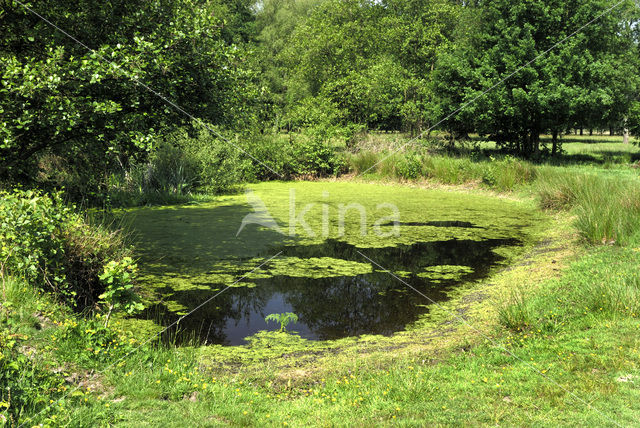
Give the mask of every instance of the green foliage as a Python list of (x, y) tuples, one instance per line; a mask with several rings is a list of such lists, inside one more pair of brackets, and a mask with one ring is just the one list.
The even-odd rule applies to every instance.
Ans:
[(288, 312), (284, 313), (277, 314), (279, 313), (268, 314), (264, 321), (272, 321), (276, 322), (280, 324), (280, 331), (282, 332), (286, 331), (286, 328), (289, 323), (294, 322), (294, 323), (298, 321), (298, 317), (295, 313)]
[(326, 133), (322, 132), (316, 133), (309, 129), (307, 134), (268, 134), (249, 137), (247, 146), (252, 155), (262, 163), (252, 161), (252, 165), (245, 170), (245, 177), (260, 180), (268, 180), (276, 178), (283, 178), (288, 179), (299, 176), (306, 176), (321, 177), (335, 175), (342, 172), (345, 164), (342, 155), (336, 146), (341, 143), (337, 137), (327, 139)]
[(165, 193), (178, 195), (189, 194), (196, 186), (197, 178), (196, 163), (187, 157), (182, 148), (163, 140), (152, 151), (147, 162), (133, 165), (127, 177), (129, 181), (129, 191), (138, 191), (143, 194), (156, 193)]
[(17, 426), (23, 419), (26, 414), (33, 414), (48, 405), (50, 400), (62, 394), (66, 388), (63, 378), (44, 369), (18, 350), (20, 343), (27, 337), (17, 334), (11, 334), (8, 330), (0, 329), (0, 423), (4, 426)]
[(292, 168), (295, 174), (317, 176), (336, 175), (341, 169), (343, 164), (342, 160), (336, 152), (336, 149), (326, 142), (316, 137), (307, 138), (296, 141), (293, 147), (293, 151)]
[(9, 273), (22, 278), (34, 286), (46, 292), (50, 292), (79, 309), (92, 308), (105, 288), (99, 276), (103, 271), (104, 265), (112, 261), (116, 262), (126, 255), (128, 251), (121, 233), (98, 225), (91, 225), (64, 203), (60, 194), (45, 195), (41, 192), (16, 190), (11, 192), (2, 192), (0, 202), (0, 244), (0, 261), (3, 274)]
[[(458, 6), (447, 1), (418, 2), (410, 0), (398, 0), (386, 2), (351, 0), (346, 1), (328, 0), (318, 3), (312, 8), (305, 2), (290, 2), (286, 1), (267, 1), (264, 11), (258, 14), (258, 21), (273, 18), (274, 24), (262, 26), (261, 37), (266, 73), (286, 116), (285, 122), (295, 123), (301, 113), (313, 112), (307, 105), (331, 106), (338, 113), (343, 125), (350, 123), (376, 129), (400, 129), (421, 130), (427, 123), (437, 120), (430, 80), (436, 56), (442, 50), (449, 49), (449, 39), (454, 28)], [(274, 5), (284, 3), (278, 13), (274, 12)], [(282, 32), (273, 37), (276, 28)]]
[[(9, 426), (34, 425), (39, 422), (46, 426), (56, 426), (69, 421), (70, 409), (85, 404), (91, 396), (89, 391), (102, 385), (101, 376), (97, 377), (86, 370), (103, 369), (135, 350), (145, 355), (149, 348), (141, 345), (140, 331), (123, 330), (119, 320), (106, 329), (100, 316), (88, 318), (74, 313), (67, 307), (60, 305), (48, 295), (22, 280), (4, 276), (0, 285), (0, 365), (0, 423), (9, 421)], [(84, 401), (76, 398), (85, 397)]]
[[(251, 174), (255, 180), (268, 180), (282, 177), (289, 178), (296, 173), (293, 166), (294, 148), (293, 135), (289, 134), (274, 134), (269, 134), (251, 135), (248, 139), (248, 149), (256, 159), (258, 159), (263, 163), (252, 162)], [(274, 170), (279, 176), (274, 174)]]
[[(0, 156), (3, 160), (0, 170), (0, 179), (57, 186), (66, 185), (68, 189), (83, 196), (90, 192), (101, 194), (109, 174), (133, 163), (144, 162), (156, 139), (189, 122), (189, 117), (176, 111), (161, 98), (135, 83), (136, 79), (186, 109), (194, 116), (219, 125), (231, 127), (253, 123), (259, 118), (253, 103), (261, 97), (253, 72), (244, 60), (248, 50), (229, 45), (225, 39), (235, 36), (222, 34), (223, 22), (231, 13), (242, 14), (241, 10), (234, 12), (215, 2), (204, 3), (192, 0), (150, 2), (121, 0), (105, 5), (83, 0), (81, 8), (76, 2), (43, 0), (33, 7), (79, 40), (96, 50), (94, 54), (53, 29), (17, 3), (5, 3), (0, 14), (0, 25), (5, 29), (0, 44), (0, 60), (4, 63), (0, 77)], [(42, 161), (53, 158), (60, 168), (46, 168)]]
[(422, 159), (420, 155), (412, 153), (409, 153), (401, 158), (396, 166), (396, 174), (401, 178), (409, 180), (414, 180), (420, 177), (422, 173)]
[(111, 315), (113, 311), (121, 311), (129, 315), (133, 314), (144, 309), (134, 289), (135, 276), (137, 272), (137, 266), (130, 257), (125, 257), (118, 261), (110, 261), (104, 267), (104, 271), (99, 277), (105, 286), (105, 291), (98, 297), (107, 305), (108, 309), (105, 321), (105, 326), (107, 326)]
[[(439, 58), (435, 79), (442, 112), (446, 115), (469, 103), (447, 124), (453, 134), (462, 135), (472, 130), (484, 135), (491, 135), (498, 144), (525, 156), (539, 156), (539, 135), (547, 130), (557, 133), (574, 126), (597, 125), (607, 126), (619, 122), (628, 108), (638, 85), (637, 73), (638, 59), (631, 22), (636, 19), (637, 10), (630, 2), (622, 4), (611, 13), (603, 14), (610, 4), (596, 0), (582, 0), (577, 2), (545, 1), (514, 1), (501, 0), (468, 7), (460, 23), (459, 40), (453, 53), (446, 53)], [(599, 22), (581, 30), (579, 35), (565, 40), (571, 33), (596, 17)]]
[(216, 194), (230, 191), (250, 175), (252, 160), (237, 147), (244, 147), (244, 143), (237, 140), (228, 143), (217, 138), (203, 125), (195, 125), (195, 135), (190, 137), (183, 133), (173, 137), (170, 141), (183, 152), (188, 162), (193, 165), (195, 173), (195, 183), (197, 187), (208, 192)]
[(528, 331), (536, 325), (530, 324), (535, 321), (528, 300), (527, 302), (520, 292), (514, 291), (507, 303), (500, 307), (498, 312), (500, 324), (510, 330), (515, 332)]
[(22, 275), (28, 281), (39, 284), (43, 289), (56, 293), (65, 294), (71, 292), (65, 286), (64, 257), (64, 245), (62, 231), (75, 218), (70, 209), (64, 205), (60, 193), (47, 196), (40, 192), (16, 190), (12, 192), (4, 191), (0, 193), (0, 261), (2, 270)]

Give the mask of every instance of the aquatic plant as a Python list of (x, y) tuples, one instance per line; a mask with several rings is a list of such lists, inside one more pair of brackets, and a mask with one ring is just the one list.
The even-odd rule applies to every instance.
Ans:
[(286, 327), (290, 322), (294, 322), (294, 323), (298, 321), (298, 317), (295, 313), (287, 312), (285, 313), (279, 313), (281, 314), (275, 313), (269, 314), (265, 319), (266, 322), (273, 321), (280, 323), (280, 331), (282, 332), (286, 331)]

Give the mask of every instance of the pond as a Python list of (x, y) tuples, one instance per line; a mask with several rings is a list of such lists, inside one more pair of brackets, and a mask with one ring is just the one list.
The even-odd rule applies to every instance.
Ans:
[(523, 203), (479, 195), (412, 188), (406, 186), (335, 182), (273, 182), (252, 185), (247, 193), (221, 197), (214, 202), (180, 206), (132, 209), (126, 213), (136, 233), (142, 272), (141, 284), (149, 298), (148, 307), (141, 316), (163, 325), (170, 325), (186, 314), (179, 324), (165, 333), (166, 340), (204, 344), (242, 345), (247, 337), (263, 330), (280, 329), (279, 324), (265, 322), (266, 315), (293, 312), (299, 320), (286, 326), (288, 330), (312, 340), (327, 340), (364, 334), (389, 335), (406, 328), (429, 312), (429, 306), (445, 300), (456, 287), (486, 278), (498, 267), (506, 265), (529, 239), (537, 214)]

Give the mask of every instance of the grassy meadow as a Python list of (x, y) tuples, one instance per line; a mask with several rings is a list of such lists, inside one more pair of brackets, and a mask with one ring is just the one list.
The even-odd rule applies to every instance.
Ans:
[[(589, 137), (599, 142), (579, 141), (564, 142), (563, 161), (534, 163), (498, 154), (490, 148), (448, 155), (438, 147), (413, 147), (388, 156), (370, 144), (345, 158), (349, 173), (325, 182), (263, 183), (254, 186), (278, 219), (286, 223), (285, 203), (289, 186), (320, 189), (325, 184), (336, 189), (334, 204), (355, 192), (387, 192), (402, 205), (423, 192), (434, 192), (453, 207), (457, 198), (473, 199), (494, 215), (501, 206), (535, 214), (528, 244), (488, 277), (458, 288), (405, 331), (390, 336), (364, 335), (332, 341), (310, 341), (287, 332), (267, 331), (254, 335), (247, 345), (233, 347), (192, 343), (172, 346), (153, 338), (158, 329), (150, 322), (118, 316), (106, 328), (102, 317), (86, 317), (54, 302), (49, 294), (35, 291), (23, 278), (2, 277), (0, 321), (5, 327), (0, 335), (2, 376), (13, 374), (11, 400), (0, 402), (1, 419), (10, 426), (183, 426), (459, 426), (464, 424), (514, 426), (631, 426), (637, 424), (640, 407), (640, 279), (637, 268), (640, 263), (640, 184), (632, 162), (639, 150), (608, 137)], [(243, 195), (197, 197), (189, 205), (145, 208), (128, 225), (142, 234), (137, 239), (149, 239), (185, 216), (180, 210), (198, 210), (209, 204), (228, 208)], [(195, 244), (173, 258), (192, 261), (208, 251), (204, 234), (199, 242), (177, 231), (161, 246)], [(159, 258), (164, 267), (148, 264), (149, 273), (155, 276), (175, 259)], [(488, 215), (474, 220), (489, 229), (494, 219)], [(420, 220), (421, 208), (416, 205), (408, 220)], [(322, 197), (319, 189), (310, 200)], [(145, 265), (149, 254), (138, 262)]]

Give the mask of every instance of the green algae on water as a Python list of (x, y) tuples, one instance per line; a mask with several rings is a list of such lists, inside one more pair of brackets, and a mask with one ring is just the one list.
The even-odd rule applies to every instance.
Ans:
[(428, 313), (428, 301), (389, 274), (387, 269), (435, 301), (446, 299), (449, 291), (459, 284), (484, 278), (494, 267), (506, 264), (526, 243), (536, 220), (535, 210), (523, 203), (479, 195), (404, 187), (342, 182), (272, 182), (250, 185), (250, 194), (227, 196), (217, 201), (193, 205), (128, 210), (127, 214), (138, 234), (138, 246), (144, 271), (143, 284), (152, 297), (145, 315), (162, 323), (171, 322), (219, 293), (210, 303), (182, 321), (180, 328), (200, 337), (204, 343), (243, 344), (245, 337), (274, 328), (263, 321), (268, 313), (295, 312), (301, 320), (290, 328), (306, 339), (327, 339), (366, 334), (391, 334)]

